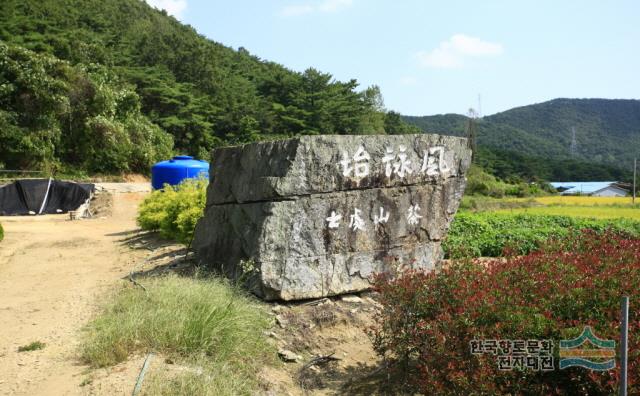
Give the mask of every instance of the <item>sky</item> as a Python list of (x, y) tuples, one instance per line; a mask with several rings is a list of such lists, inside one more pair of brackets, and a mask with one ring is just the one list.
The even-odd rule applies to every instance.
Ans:
[(154, 7), (164, 9), (208, 38), (236, 49), (242, 47), (262, 59), (276, 62), (299, 72), (311, 66), (340, 80), (357, 79), (362, 89), (375, 84), (381, 88), (386, 108), (408, 115), (428, 115), (446, 113), (466, 114), (471, 107), (485, 115), (560, 97), (640, 99), (640, 1), (542, 0), (529, 1), (379, 0), (146, 0)]

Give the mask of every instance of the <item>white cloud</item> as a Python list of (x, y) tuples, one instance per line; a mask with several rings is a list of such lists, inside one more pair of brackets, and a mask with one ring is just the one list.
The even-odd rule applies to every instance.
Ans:
[(417, 84), (418, 82), (418, 80), (413, 76), (404, 76), (400, 78), (400, 84), (402, 85), (409, 86), (413, 86)]
[(187, 0), (145, 0), (148, 4), (158, 9), (164, 9), (168, 13), (179, 19), (182, 17), (182, 13), (187, 7)]
[(288, 17), (299, 16), (314, 13), (332, 13), (351, 6), (354, 0), (324, 0), (319, 2), (310, 2), (285, 6), (280, 12), (281, 16)]
[(311, 13), (315, 11), (315, 7), (309, 4), (305, 4), (303, 5), (293, 5), (285, 6), (281, 11), (281, 16), (289, 17), (303, 15)]
[(430, 51), (420, 51), (416, 53), (416, 57), (421, 65), (425, 67), (440, 68), (457, 68), (462, 67), (466, 58), (474, 57), (495, 56), (502, 54), (503, 50), (503, 46), (498, 43), (484, 41), (476, 37), (469, 36), (462, 34), (455, 34), (447, 40), (440, 43), (438, 47)]
[(351, 7), (353, 0), (325, 0), (320, 3), (317, 7), (319, 11), (326, 12), (334, 12), (338, 11), (343, 8)]

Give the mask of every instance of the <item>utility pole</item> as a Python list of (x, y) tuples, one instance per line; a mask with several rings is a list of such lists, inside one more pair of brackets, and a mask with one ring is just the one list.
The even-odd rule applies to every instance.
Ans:
[(621, 306), (621, 329), (620, 352), (620, 379), (619, 396), (627, 396), (627, 382), (628, 360), (628, 322), (629, 300), (629, 296), (623, 296)]
[(632, 203), (635, 204), (636, 192), (636, 183), (637, 165), (637, 158), (635, 158), (634, 161), (633, 183), (633, 192)]
[(476, 145), (477, 125), (478, 113), (471, 107), (468, 112), (467, 131), (468, 146), (472, 151), (472, 163), (476, 156)]

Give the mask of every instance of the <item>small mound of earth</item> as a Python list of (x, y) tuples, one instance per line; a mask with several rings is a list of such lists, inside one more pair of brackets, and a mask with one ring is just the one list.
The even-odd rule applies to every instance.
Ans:
[(90, 209), (92, 214), (94, 218), (107, 217), (111, 216), (113, 211), (113, 195), (109, 191), (96, 189), (93, 197), (90, 203)]
[(280, 358), (284, 363), (281, 369), (271, 367), (262, 371), (260, 377), (265, 394), (282, 395), (385, 394), (383, 380), (377, 379), (381, 362), (375, 352), (367, 331), (374, 323), (374, 315), (381, 307), (372, 292), (356, 295), (327, 298), (299, 303), (272, 304), (271, 309), (276, 325), (266, 334), (277, 347)]
[(144, 175), (140, 174), (124, 174), (122, 178), (124, 182), (131, 183), (147, 183), (150, 181), (148, 177)]

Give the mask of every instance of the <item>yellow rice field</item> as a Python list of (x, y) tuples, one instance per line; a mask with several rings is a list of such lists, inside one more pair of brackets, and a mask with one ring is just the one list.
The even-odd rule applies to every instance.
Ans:
[[(632, 197), (600, 197), (578, 196), (546, 196), (544, 197), (538, 197), (534, 198), (535, 201), (545, 205), (558, 205), (581, 206), (590, 206), (613, 205), (632, 205)], [(636, 204), (640, 203), (640, 199), (636, 199)]]
[(495, 212), (502, 213), (522, 213), (552, 215), (562, 215), (576, 217), (603, 218), (625, 218), (629, 219), (640, 220), (640, 199), (636, 199), (636, 206), (632, 205), (632, 197), (599, 197), (577, 196), (546, 196), (542, 197), (520, 199), (516, 199), (511, 201), (525, 201), (530, 202), (532, 200), (541, 205), (537, 206), (514, 208), (506, 208), (495, 210)]
[(498, 213), (520, 213), (569, 216), (576, 217), (603, 218), (624, 218), (636, 220), (640, 220), (640, 207), (626, 207), (601, 205), (597, 206), (588, 206), (584, 204), (576, 204), (572, 206), (565, 204), (561, 206), (554, 205), (548, 206), (540, 206), (520, 208), (495, 210)]

